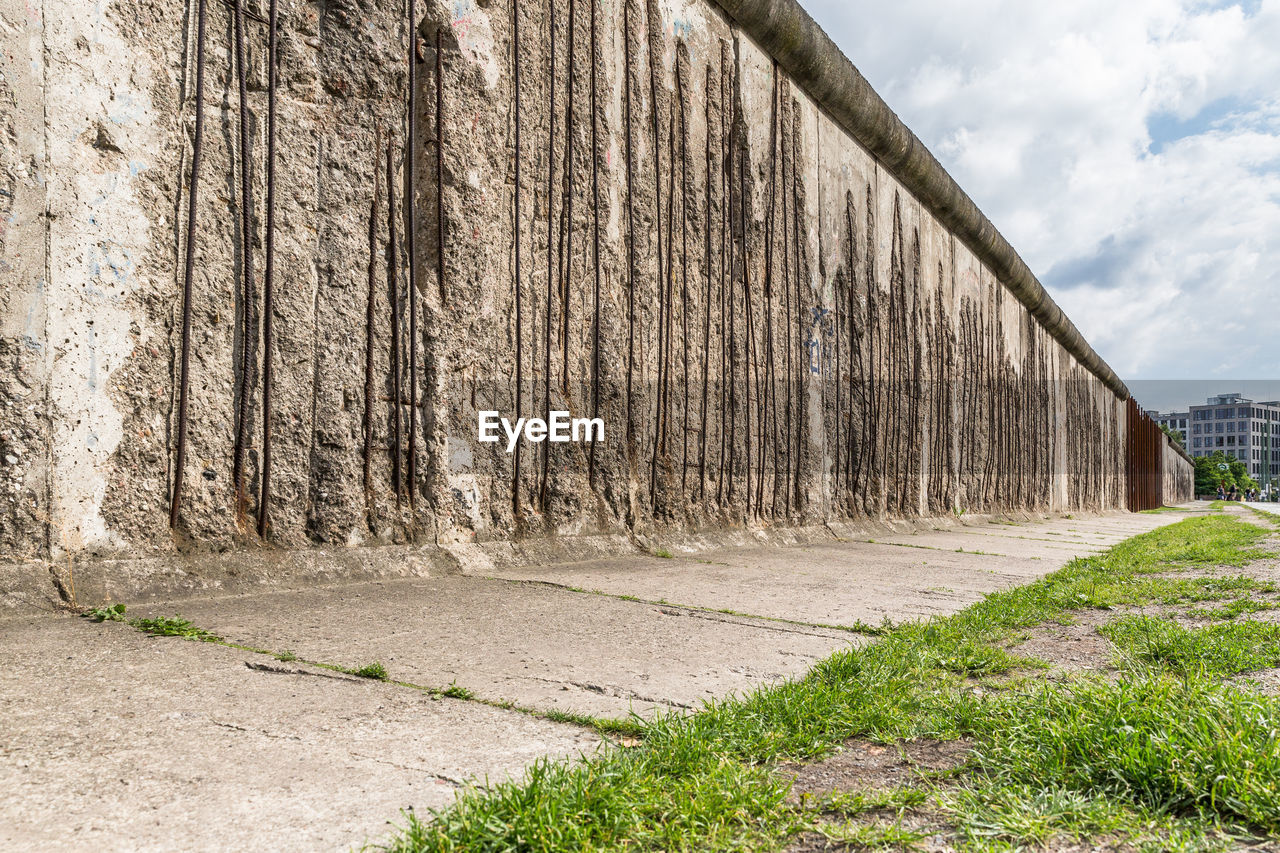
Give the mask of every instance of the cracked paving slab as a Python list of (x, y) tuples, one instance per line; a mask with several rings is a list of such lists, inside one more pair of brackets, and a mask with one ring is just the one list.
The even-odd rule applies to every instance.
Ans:
[[(724, 548), (668, 559), (648, 557), (596, 560), (570, 564), (503, 569), (500, 576), (537, 580), (651, 600), (662, 600), (711, 609), (726, 609), (768, 617), (831, 625), (880, 624), (886, 617), (895, 621), (954, 613), (990, 592), (1029, 582), (1061, 567), (1077, 556), (1085, 556), (1137, 534), (1181, 520), (1186, 514), (1168, 513), (1049, 520), (1007, 525), (983, 523), (964, 529), (994, 535), (1071, 533), (1089, 536), (1085, 544), (1056, 544), (1008, 539), (988, 550), (980, 537), (959, 537), (950, 530), (882, 536), (886, 542), (846, 541), (805, 546)], [(1003, 551), (1000, 555), (972, 553), (981, 550)]]
[(449, 804), (463, 780), (506, 779), (540, 756), (571, 756), (594, 750), (600, 739), (588, 731), (470, 702), (432, 698), (424, 693), (206, 643), (145, 635), (121, 623), (96, 624), (73, 616), (0, 620), (0, 652), (7, 664), (0, 672), (0, 850), (343, 850), (384, 836), (403, 809), (427, 810)]
[(378, 660), (386, 667), (391, 678), (427, 687), (445, 688), (455, 683), (490, 701), (512, 701), (522, 706), (612, 717), (697, 708), (703, 701), (800, 675), (820, 659), (863, 638), (845, 631), (795, 625), (581, 593), (551, 585), (449, 575), (441, 578), (377, 582), (258, 595), (144, 605), (135, 609), (140, 616), (172, 615), (176, 610), (199, 626), (235, 642), (278, 651), (287, 649), (302, 658), (356, 668)]

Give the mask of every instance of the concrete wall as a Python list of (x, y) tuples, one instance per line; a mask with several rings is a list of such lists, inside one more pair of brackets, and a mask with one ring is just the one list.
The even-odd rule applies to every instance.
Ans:
[[(391, 143), (396, 201), (403, 199), (407, 28), (398, 2), (282, 2), (276, 203), (272, 491), (267, 542), (282, 549), (520, 540), (555, 535), (795, 526), (845, 518), (1117, 509), (1123, 499), (1123, 386), (1025, 277), (922, 192), (918, 169), (891, 170), (778, 64), (719, 7), (704, 0), (587, 0), (502, 4), (466, 0), (418, 5), (415, 346), (410, 347), (403, 209), (394, 210), (401, 245), (390, 259), (385, 156)], [(0, 220), (0, 558), (19, 573), (72, 559), (162, 559), (259, 547), (253, 523), (260, 489), (266, 38), (261, 22), (248, 21), (248, 103), (237, 97), (229, 6), (209, 1), (204, 130), (193, 281), (189, 429), (180, 523), (171, 531), (185, 217), (192, 152), (196, 8), (143, 0), (0, 0), (0, 121), (4, 216)], [(606, 441), (595, 446), (530, 444), (517, 457), (477, 440), (477, 411), (494, 408), (513, 418), (559, 408), (606, 420)], [(241, 108), (249, 120), (255, 287), (246, 301), (242, 287), (238, 137)], [(230, 477), (238, 414), (246, 391), (246, 492), (237, 499)], [(412, 493), (407, 481), (410, 412), (416, 399)], [(396, 420), (400, 421), (400, 492), (394, 485)], [(416, 349), (417, 394), (410, 391), (410, 350)]]

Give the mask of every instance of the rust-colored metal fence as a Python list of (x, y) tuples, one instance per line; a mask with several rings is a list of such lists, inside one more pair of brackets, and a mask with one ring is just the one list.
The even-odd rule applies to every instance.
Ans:
[(1130, 396), (1127, 405), (1126, 456), (1126, 501), (1130, 512), (1158, 508), (1164, 505), (1163, 485), (1165, 437), (1158, 424), (1140, 408), (1135, 399)]

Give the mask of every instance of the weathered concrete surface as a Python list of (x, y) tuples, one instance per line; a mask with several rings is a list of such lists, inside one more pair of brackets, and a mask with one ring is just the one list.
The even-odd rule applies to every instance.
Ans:
[(0, 719), (0, 850), (317, 850), (347, 847), (377, 836), (408, 806), (420, 811), (448, 803), (463, 779), (506, 778), (540, 755), (572, 755), (593, 749), (598, 739), (583, 730), (458, 700), (433, 700), (425, 694), (204, 643), (149, 637), (121, 624), (95, 624), (79, 618), (56, 616), (0, 620)]
[[(227, 647), (143, 635), (124, 625), (57, 616), (0, 619), (0, 719), (0, 847), (16, 849), (330, 849), (381, 837), (400, 810), (447, 804), (462, 779), (505, 777), (540, 755), (573, 755), (598, 743), (586, 730), (472, 702), (435, 700), (411, 688), (362, 680)], [(675, 559), (622, 557), (570, 566), (500, 571), (503, 578), (463, 577), (397, 580), (278, 593), (133, 605), (130, 614), (183, 615), (229, 639), (350, 667), (381, 660), (393, 678), (433, 687), (465, 686), (482, 698), (608, 715), (683, 706), (801, 674), (819, 657), (865, 638), (828, 628), (766, 620), (762, 615), (811, 623), (874, 622), (953, 612), (988, 592), (1056, 570), (1072, 555), (1186, 517), (1168, 513), (961, 528), (980, 543), (1023, 530), (1076, 545), (1011, 558), (945, 550), (954, 530), (903, 537), (919, 548), (851, 541), (776, 548), (731, 548)], [(571, 591), (551, 584), (600, 588), (614, 595)], [(624, 595), (695, 606), (681, 607), (617, 598)], [(715, 614), (709, 608), (733, 608), (754, 616)]]
[[(1021, 530), (1021, 525), (982, 525), (964, 529), (975, 535), (963, 539), (964, 552), (956, 552), (958, 536), (946, 530), (891, 538), (906, 545), (848, 541), (791, 548), (739, 548), (701, 553), (688, 558), (599, 561), (534, 568), (503, 570), (500, 576), (551, 582), (609, 593), (816, 623), (849, 625), (859, 621), (876, 626), (881, 620), (936, 616), (956, 611), (990, 591), (1024, 583), (1059, 568), (1072, 558), (1185, 517), (1180, 512), (1069, 519), (1027, 526), (1029, 531), (1070, 533), (1090, 537), (1090, 544), (1068, 548), (1032, 540), (1015, 549), (1004, 531)], [(993, 556), (976, 552), (1016, 550), (1018, 556)]]
[[(441, 689), (455, 682), (490, 700), (512, 700), (526, 706), (612, 716), (696, 707), (703, 700), (801, 674), (815, 661), (859, 638), (847, 632), (792, 626), (587, 595), (536, 583), (515, 583), (483, 578), (446, 578), (342, 586), (257, 596), (146, 605), (136, 609), (142, 615), (170, 614), (176, 607), (191, 621), (237, 642), (276, 650), (289, 649), (304, 658), (357, 667), (377, 659), (385, 664), (393, 678)], [(623, 557), (609, 563), (630, 570), (640, 561)]]

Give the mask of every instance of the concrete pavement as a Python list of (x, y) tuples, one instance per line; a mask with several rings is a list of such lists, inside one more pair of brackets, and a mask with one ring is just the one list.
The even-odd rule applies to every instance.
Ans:
[[(404, 686), (365, 680), (224, 646), (146, 636), (127, 626), (57, 614), (0, 619), (0, 720), (0, 849), (340, 849), (382, 837), (402, 809), (444, 807), (467, 780), (505, 779), (539, 756), (572, 756), (593, 750), (600, 740), (591, 730), (473, 701), (438, 698)], [(605, 716), (694, 709), (704, 700), (798, 676), (831, 651), (870, 639), (839, 627), (951, 613), (994, 590), (1031, 581), (1079, 556), (1187, 516), (1182, 512), (1007, 523), (988, 522), (808, 545), (722, 548), (671, 557), (627, 556), (569, 564), (486, 570), (486, 576), (457, 575), (130, 606), (129, 616), (180, 614), (231, 641), (354, 668), (378, 660), (396, 679), (432, 688), (464, 687), (480, 699)]]

